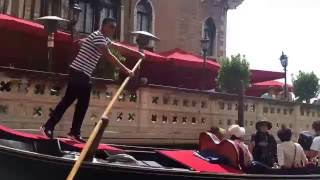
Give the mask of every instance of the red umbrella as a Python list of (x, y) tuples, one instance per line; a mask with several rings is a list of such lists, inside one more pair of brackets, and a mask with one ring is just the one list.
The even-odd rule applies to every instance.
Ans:
[(268, 81), (284, 78), (285, 77), (285, 73), (281, 72), (268, 71), (262, 70), (251, 70), (251, 83), (256, 83)]
[[(265, 93), (270, 89), (268, 88), (274, 87), (272, 88), (280, 89), (284, 87), (284, 83), (282, 83), (278, 81), (266, 81), (264, 82), (256, 83), (252, 85), (252, 86), (247, 89), (246, 94), (250, 96), (260, 96)], [(288, 91), (291, 92), (293, 91), (293, 87), (291, 85), (287, 85)]]
[[(202, 70), (204, 61), (205, 60), (201, 57), (177, 48), (166, 52), (160, 53), (163, 55), (164, 55), (177, 66), (198, 69)], [(220, 69), (220, 64), (219, 64), (214, 60), (209, 58), (206, 62), (206, 69), (216, 72)]]
[[(0, 29), (4, 30), (21, 32), (37, 36), (43, 37), (47, 37), (47, 34), (45, 30), (44, 31), (44, 26), (38, 23), (22, 19), (7, 15), (3, 14), (0, 14)], [(55, 35), (55, 40), (57, 41), (61, 41), (66, 42), (71, 41), (71, 37), (70, 34), (64, 32), (58, 31)]]

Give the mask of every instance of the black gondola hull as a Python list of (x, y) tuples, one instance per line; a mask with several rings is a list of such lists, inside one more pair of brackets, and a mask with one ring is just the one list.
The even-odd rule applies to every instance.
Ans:
[[(191, 171), (187, 172), (164, 169), (156, 169), (133, 167), (106, 164), (84, 163), (76, 177), (77, 180), (85, 180), (94, 179), (94, 180), (127, 178), (143, 180), (158, 179), (174, 180), (185, 179), (195, 180), (210, 179), (227, 179), (231, 180), (248, 179), (320, 179), (320, 175), (285, 175), (287, 176), (279, 175), (243, 175), (223, 174), (201, 173)], [(27, 152), (5, 147), (0, 147), (0, 169), (1, 179), (8, 180), (62, 180), (66, 178), (74, 162), (73, 160)]]

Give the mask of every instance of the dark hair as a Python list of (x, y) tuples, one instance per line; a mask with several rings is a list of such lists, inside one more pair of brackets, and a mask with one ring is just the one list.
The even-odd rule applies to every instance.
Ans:
[(290, 128), (288, 128), (283, 125), (282, 125), (281, 129), (277, 132), (277, 134), (279, 138), (282, 142), (286, 141), (290, 141), (292, 136), (292, 132)]
[(314, 121), (312, 125), (312, 128), (316, 131), (320, 131), (320, 120), (316, 120), (318, 121)]
[(101, 26), (107, 25), (109, 23), (116, 23), (116, 20), (113, 18), (107, 17), (103, 19)]

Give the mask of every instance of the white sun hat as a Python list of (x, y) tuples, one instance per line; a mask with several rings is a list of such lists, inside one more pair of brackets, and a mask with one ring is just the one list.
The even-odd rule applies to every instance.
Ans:
[(228, 132), (230, 136), (234, 135), (235, 136), (238, 138), (241, 138), (245, 136), (245, 128), (243, 127), (238, 126), (240, 125), (232, 125), (228, 128)]

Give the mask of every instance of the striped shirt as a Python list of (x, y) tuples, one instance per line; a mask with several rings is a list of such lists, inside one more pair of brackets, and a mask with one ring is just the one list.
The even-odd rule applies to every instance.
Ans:
[(98, 62), (102, 55), (98, 50), (98, 45), (107, 45), (107, 46), (112, 43), (110, 39), (109, 38), (105, 38), (101, 32), (99, 31), (95, 31), (88, 36), (81, 46), (80, 50), (73, 62), (71, 63), (70, 67), (74, 69), (84, 73), (90, 77), (91, 77), (93, 72), (95, 69)]

